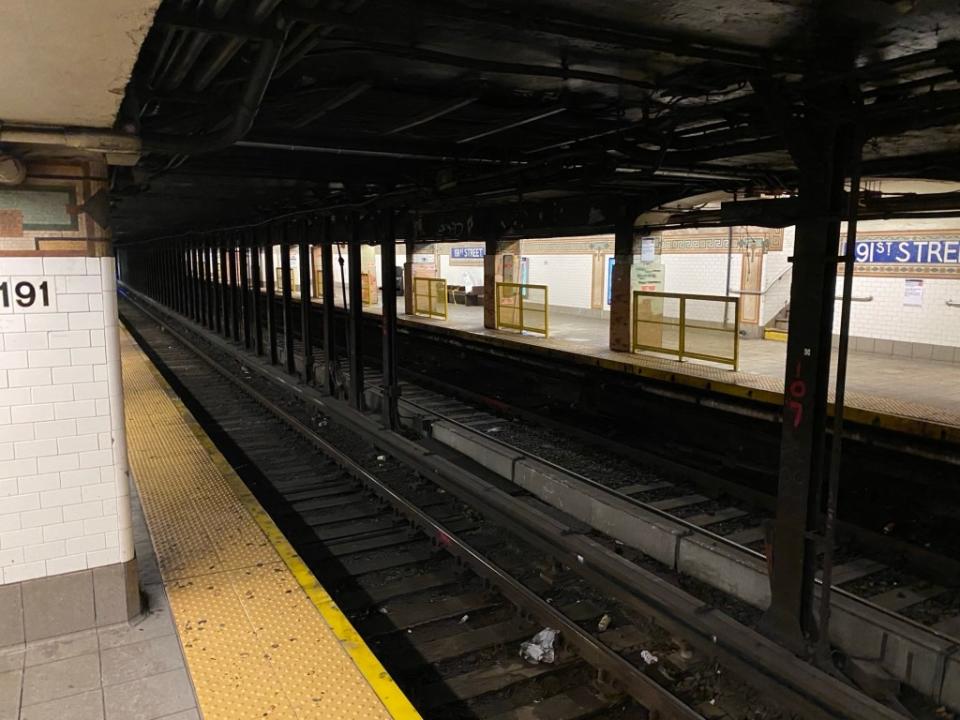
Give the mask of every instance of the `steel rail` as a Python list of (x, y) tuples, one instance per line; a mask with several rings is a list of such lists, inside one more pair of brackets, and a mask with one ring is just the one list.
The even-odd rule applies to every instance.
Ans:
[[(564, 642), (575, 649), (585, 661), (621, 683), (625, 692), (646, 708), (658, 713), (658, 717), (682, 720), (705, 720), (702, 716), (623, 657), (601, 643), (556, 608), (544, 600), (406, 498), (389, 487), (294, 416), (224, 367), (179, 331), (128, 295), (128, 300), (150, 318), (164, 326), (165, 330), (210, 367), (240, 389), (326, 455), (343, 470), (362, 483), (404, 515), (416, 526), (431, 535), (435, 543), (461, 560), (483, 579), (489, 582), (520, 609), (529, 613), (546, 626), (560, 630)], [(126, 318), (122, 318), (127, 329), (145, 346), (142, 337)]]
[[(475, 476), (458, 465), (397, 434), (384, 430), (360, 413), (293, 383), (270, 368), (260, 367), (226, 341), (213, 337), (210, 341), (270, 381), (276, 383), (315, 405), (350, 429), (491, 518), (496, 524), (504, 526), (637, 612), (653, 616), (663, 627), (685, 638), (708, 655), (712, 655), (753, 684), (777, 697), (777, 702), (812, 718), (864, 720), (902, 720), (902, 715), (810, 665), (799, 661), (793, 654), (651, 572), (646, 570), (571, 527), (526, 503), (518, 503), (514, 497)], [(143, 299), (181, 322), (173, 313), (149, 298)]]

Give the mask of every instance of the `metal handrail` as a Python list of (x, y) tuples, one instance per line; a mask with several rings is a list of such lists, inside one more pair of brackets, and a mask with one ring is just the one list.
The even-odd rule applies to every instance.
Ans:
[[(542, 333), (545, 337), (549, 337), (549, 313), (548, 286), (522, 283), (497, 282), (495, 286), (495, 298), (496, 324), (497, 328), (503, 327), (523, 331)], [(527, 325), (524, 320), (524, 306), (526, 296), (529, 290), (543, 291), (543, 308), (544, 320), (542, 328)], [(514, 323), (507, 323), (501, 318), (502, 296), (501, 289), (514, 289), (517, 300), (518, 322)]]
[[(413, 282), (414, 314), (422, 316), (447, 319), (448, 315), (447, 296), (447, 283), (445, 279), (421, 277), (414, 277)], [(426, 307), (421, 306), (419, 300), (423, 297), (427, 297)], [(426, 292), (421, 292), (421, 287), (426, 284)], [(440, 292), (435, 292), (435, 286), (440, 288)], [(439, 298), (440, 302), (434, 302)]]
[[(631, 332), (632, 338), (632, 350), (635, 352), (644, 350), (675, 355), (681, 362), (686, 357), (733, 365), (734, 370), (738, 370), (739, 358), (740, 315), (739, 310), (740, 299), (736, 297), (647, 291), (633, 291)], [(731, 357), (687, 350), (686, 345), (687, 328), (721, 332), (731, 332), (725, 319), (722, 328), (688, 323), (686, 316), (686, 305), (688, 300), (723, 303), (727, 305), (732, 303), (734, 307), (734, 319), (732, 331), (733, 352)], [(679, 300), (679, 314), (676, 322), (669, 322), (640, 319), (639, 302), (642, 297)], [(643, 322), (657, 325), (678, 327), (678, 348), (664, 347), (660, 345), (648, 345), (640, 342), (638, 327)]]
[(960, 303), (953, 302), (953, 301), (954, 300), (950, 299), (945, 302), (945, 306), (952, 307), (960, 307)]
[[(874, 296), (862, 296), (858, 297), (854, 296), (849, 299), (853, 302), (871, 302), (874, 300)], [(835, 296), (835, 301), (842, 301), (843, 298), (840, 296)]]

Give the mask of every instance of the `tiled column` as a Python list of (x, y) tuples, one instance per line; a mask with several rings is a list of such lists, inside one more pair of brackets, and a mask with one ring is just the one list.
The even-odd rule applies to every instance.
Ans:
[(115, 272), (106, 219), (106, 167), (96, 162), (32, 165), (24, 185), (4, 189), (0, 212), (8, 221), (0, 225), (0, 647), (128, 620), (140, 611), (131, 524), (119, 346)]
[(518, 241), (504, 242), (487, 238), (485, 242), (484, 271), (484, 328), (496, 329), (496, 282), (520, 282), (520, 245)]

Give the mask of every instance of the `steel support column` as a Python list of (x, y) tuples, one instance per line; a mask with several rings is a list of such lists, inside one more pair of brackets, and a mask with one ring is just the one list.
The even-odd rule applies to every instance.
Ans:
[(248, 270), (250, 244), (248, 232), (241, 232), (238, 237), (239, 297), (239, 312), (241, 319), (243, 344), (245, 349), (251, 349), (250, 304), (249, 279)]
[(227, 284), (229, 299), (231, 336), (233, 340), (239, 342), (240, 338), (239, 331), (240, 327), (239, 316), (239, 294), (238, 271), (237, 265), (238, 257), (237, 244), (238, 240), (237, 236), (232, 234), (228, 236), (229, 245), (226, 256), (228, 265)]
[(201, 276), (199, 258), (200, 253), (199, 246), (197, 239), (195, 237), (190, 240), (188, 247), (190, 270), (191, 314), (191, 318), (196, 322), (201, 322)]
[(252, 316), (254, 339), (254, 348), (257, 355), (262, 355), (264, 351), (262, 322), (263, 322), (262, 304), (261, 261), (262, 245), (261, 241), (262, 235), (254, 231), (251, 247), (252, 303)]
[(223, 336), (229, 338), (234, 337), (230, 333), (231, 320), (230, 313), (230, 259), (227, 253), (227, 245), (229, 241), (227, 237), (221, 236), (220, 241), (220, 310), (222, 314), (223, 324)]
[(499, 241), (495, 235), (489, 235), (485, 238), (484, 271), (483, 327), (489, 329), (496, 329), (496, 319), (497, 315), (496, 304), (496, 284), (501, 275), (498, 271)]
[(632, 282), (634, 251), (634, 224), (637, 213), (632, 209), (626, 207), (617, 220), (615, 228), (614, 249), (614, 264), (611, 276), (611, 297), (609, 327), (609, 349), (626, 353), (632, 351), (632, 330), (631, 326), (632, 298)]
[(363, 398), (364, 384), (362, 353), (362, 251), (360, 217), (355, 212), (351, 217), (351, 239), (349, 245), (349, 330), (350, 402), (356, 409), (363, 410), (364, 406)]
[(313, 230), (312, 226), (305, 223), (299, 223), (298, 249), (299, 257), (301, 338), (303, 343), (303, 379), (306, 384), (312, 383), (313, 379), (314, 357), (310, 322), (312, 290), (311, 263), (311, 251), (310, 234)]
[(268, 232), (268, 243), (264, 249), (265, 289), (265, 296), (269, 357), (270, 363), (274, 365), (278, 363), (276, 303), (275, 273), (273, 248), (275, 235), (279, 230), (272, 226)]
[(392, 430), (398, 428), (398, 416), (397, 405), (400, 393), (398, 373), (397, 342), (397, 308), (395, 220), (393, 211), (385, 211), (384, 232), (381, 245), (382, 294), (382, 360), (383, 394), (382, 412), (384, 425)]
[(216, 261), (218, 254), (218, 249), (215, 243), (207, 243), (205, 247), (204, 260), (206, 267), (206, 281), (205, 285), (206, 297), (207, 327), (212, 330), (219, 331), (219, 293), (218, 289), (219, 283), (219, 267)]
[(321, 258), (323, 318), (323, 342), (325, 365), (325, 385), (328, 393), (335, 398), (339, 393), (337, 366), (335, 295), (331, 230), (331, 218), (324, 218), (323, 233), (321, 249)]
[(226, 312), (223, 306), (223, 273), (225, 264), (223, 261), (223, 251), (220, 238), (217, 238), (214, 242), (210, 259), (210, 267), (213, 268), (213, 328), (219, 333), (224, 332), (226, 327), (224, 320)]
[(294, 350), (293, 322), (290, 253), (291, 245), (291, 235), (294, 229), (292, 224), (286, 224), (283, 228), (283, 232), (281, 244), (281, 283), (284, 353), (284, 364), (288, 373), (292, 374), (296, 373)]
[(413, 270), (417, 231), (416, 222), (411, 222), (410, 227), (409, 234), (405, 241), (405, 260), (403, 268), (403, 277), (404, 285), (403, 289), (404, 301), (404, 313), (408, 315), (414, 315), (414, 292)]
[(798, 654), (806, 654), (817, 635), (813, 614), (813, 591), (817, 560), (817, 498), (827, 470), (828, 458), (825, 451), (828, 387), (841, 212), (844, 195), (844, 161), (849, 153), (838, 127), (832, 123), (809, 120), (801, 127), (794, 128), (788, 141), (800, 172), (799, 190), (800, 218), (797, 223), (790, 299), (791, 315), (786, 358), (784, 404), (776, 519), (774, 534), (770, 606), (763, 619), (763, 628), (770, 636)]

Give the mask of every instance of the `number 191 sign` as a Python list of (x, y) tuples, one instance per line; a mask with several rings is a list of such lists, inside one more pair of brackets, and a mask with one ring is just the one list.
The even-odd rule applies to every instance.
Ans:
[(46, 278), (8, 278), (0, 277), (0, 313), (50, 312), (56, 310), (53, 282)]

